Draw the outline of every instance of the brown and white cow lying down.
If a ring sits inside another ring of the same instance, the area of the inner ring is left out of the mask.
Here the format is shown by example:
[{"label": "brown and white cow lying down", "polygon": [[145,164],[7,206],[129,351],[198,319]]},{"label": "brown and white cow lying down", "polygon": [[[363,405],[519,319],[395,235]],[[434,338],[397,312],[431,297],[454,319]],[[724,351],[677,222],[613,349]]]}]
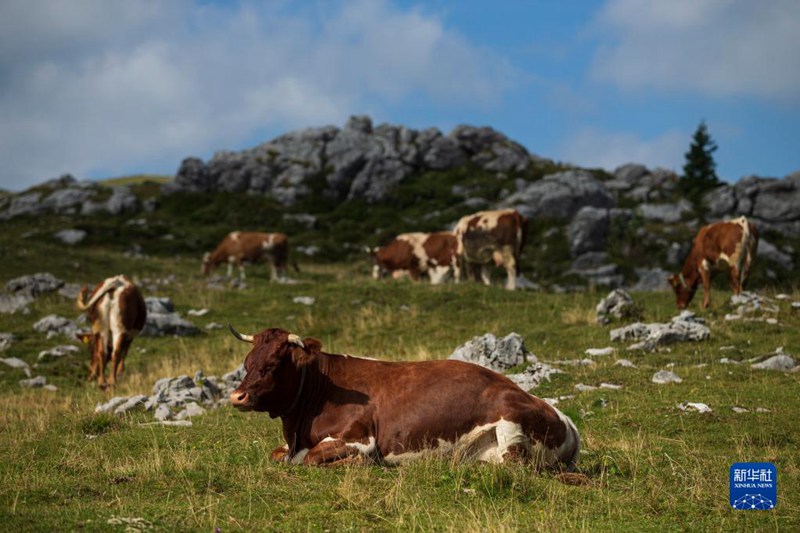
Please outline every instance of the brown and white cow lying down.
[{"label": "brown and white cow lying down", "polygon": [[457,252],[461,259],[463,271],[470,271],[476,281],[482,280],[486,285],[490,284],[488,265],[493,264],[498,267],[505,267],[507,274],[506,288],[513,291],[516,287],[516,279],[519,274],[519,259],[527,237],[527,219],[514,209],[484,211],[462,217],[456,225],[454,232],[457,238]]},{"label": "brown and white cow lying down", "polygon": [[238,265],[241,279],[245,278],[244,262],[255,262],[266,256],[271,266],[271,277],[273,281],[285,278],[289,251],[288,237],[282,233],[245,232],[235,231],[228,234],[213,251],[204,254],[202,264],[202,273],[207,275],[222,263],[228,263],[227,277],[232,276],[232,269],[234,264]]},{"label": "brown and white cow lying down", "polygon": [[703,227],[699,230],[690,253],[680,273],[669,277],[669,281],[676,295],[676,302],[679,309],[685,309],[691,301],[701,281],[704,289],[703,308],[708,308],[710,301],[711,275],[714,268],[728,268],[731,287],[735,294],[739,294],[746,285],[748,280],[751,266],[756,254],[758,243],[758,233],[756,227],[744,217],[715,223]]},{"label": "brown and white cow lying down", "polygon": [[373,278],[380,279],[390,272],[394,278],[406,272],[415,281],[419,279],[421,275],[427,274],[432,284],[438,284],[444,282],[452,269],[454,277],[459,277],[459,263],[456,251],[457,245],[457,238],[450,232],[426,233],[417,232],[401,234],[385,246],[368,250],[375,263],[373,269]]},{"label": "brown and white cow lying down", "polygon": [[[85,285],[77,297],[77,307],[86,313],[92,331],[77,333],[76,338],[89,345],[90,355],[90,368],[89,381],[97,379],[99,386],[104,388],[108,385],[115,386],[118,377],[124,370],[124,360],[132,341],[144,326],[146,318],[146,305],[137,287],[125,276],[119,275],[107,279],[95,286],[87,298],[88,289]],[[106,365],[110,361],[111,371],[107,384],[105,372]]]},{"label": "brown and white cow lying down", "polygon": [[240,334],[231,328],[236,338],[253,344],[245,360],[246,374],[240,385],[230,396],[231,404],[239,410],[267,412],[272,418],[281,417],[285,444],[272,451],[272,460],[319,465],[350,461],[364,458],[388,464],[397,464],[431,451],[490,462],[502,462],[510,459],[528,461],[537,466],[560,466],[571,470],[577,460],[580,444],[578,431],[570,419],[546,402],[525,392],[506,377],[474,364],[450,360],[415,362],[390,362],[322,352],[319,340],[309,338],[302,339],[281,329],[267,329],[253,336]]}]

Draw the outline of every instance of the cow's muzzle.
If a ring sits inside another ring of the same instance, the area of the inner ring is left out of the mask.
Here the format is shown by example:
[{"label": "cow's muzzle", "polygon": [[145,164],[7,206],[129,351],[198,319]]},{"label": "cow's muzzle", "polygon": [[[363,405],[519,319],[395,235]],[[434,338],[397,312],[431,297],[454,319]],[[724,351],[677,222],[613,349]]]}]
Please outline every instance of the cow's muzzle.
[{"label": "cow's muzzle", "polygon": [[231,393],[229,397],[232,405],[236,409],[245,411],[252,410],[250,395],[246,392],[236,390]]}]

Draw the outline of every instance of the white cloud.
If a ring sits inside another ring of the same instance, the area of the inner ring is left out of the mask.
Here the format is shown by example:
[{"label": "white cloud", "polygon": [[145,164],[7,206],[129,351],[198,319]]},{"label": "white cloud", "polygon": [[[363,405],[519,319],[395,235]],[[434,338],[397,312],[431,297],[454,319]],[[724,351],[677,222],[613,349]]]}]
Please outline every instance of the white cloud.
[{"label": "white cloud", "polygon": [[594,23],[601,40],[591,68],[592,79],[613,83],[626,89],[643,89],[696,91],[712,96],[744,95],[795,101],[800,93],[800,70],[798,60],[800,49],[800,3],[795,0],[770,0],[765,2],[748,0],[609,0]]},{"label": "white cloud", "polygon": [[616,133],[588,127],[577,132],[574,136],[563,143],[558,151],[558,159],[584,167],[593,168],[601,168],[611,171],[621,165],[633,162],[643,164],[649,168],[661,167],[679,172],[683,164],[684,154],[688,146],[690,135],[684,132],[670,130],[654,138],[644,139],[634,133]]},{"label": "white cloud", "polygon": [[259,132],[281,133],[291,128],[343,122],[349,114],[376,110],[413,97],[449,104],[495,101],[503,91],[506,65],[446,28],[439,19],[416,10],[400,10],[381,0],[366,0],[316,4],[242,2],[231,6],[168,0],[143,2],[88,0],[78,2],[10,0],[0,3],[0,78],[10,80],[0,91],[0,186],[17,190],[68,171],[80,177],[103,171],[111,175],[133,168],[176,168],[183,157],[236,146]]}]

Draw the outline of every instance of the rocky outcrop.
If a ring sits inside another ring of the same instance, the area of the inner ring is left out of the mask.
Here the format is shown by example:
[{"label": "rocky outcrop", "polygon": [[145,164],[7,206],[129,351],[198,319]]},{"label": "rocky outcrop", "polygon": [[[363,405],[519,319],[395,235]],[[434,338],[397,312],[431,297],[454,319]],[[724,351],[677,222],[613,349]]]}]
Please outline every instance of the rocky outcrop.
[{"label": "rocky outcrop", "polygon": [[397,184],[411,175],[431,170],[445,170],[471,163],[490,172],[504,173],[525,170],[539,159],[530,155],[525,148],[489,127],[458,126],[446,136],[435,128],[419,130],[385,124],[373,126],[371,118],[364,116],[353,116],[342,129],[332,126],[307,129],[286,134],[251,149],[238,152],[220,151],[206,164],[196,158],[188,158],[183,161],[174,180],[163,187],[164,193],[222,191],[268,194],[284,205],[291,205],[299,199],[315,192],[340,201],[364,198],[371,203],[386,199]]},{"label": "rocky outcrop", "polygon": [[787,235],[800,236],[800,172],[796,172],[782,179],[754,177],[746,177],[734,184],[724,184],[704,195],[703,202],[708,210],[710,218],[722,218],[743,215],[751,217],[761,229],[771,229]]},{"label": "rocky outcrop", "polygon": [[463,345],[458,347],[448,358],[449,359],[471,362],[498,372],[503,372],[513,367],[524,363],[537,361],[536,357],[527,350],[524,345],[524,339],[516,333],[511,333],[504,337],[499,339],[491,333],[487,333],[481,336],[477,336]]},{"label": "rocky outcrop", "polygon": [[108,187],[89,181],[78,182],[68,173],[59,178],[48,181],[23,194],[12,196],[0,202],[0,220],[7,220],[17,216],[37,216],[45,214],[71,215],[80,214],[86,215],[101,214],[118,215],[125,212],[138,212],[141,207],[137,197],[125,186]]},{"label": "rocky outcrop", "polygon": [[147,314],[145,326],[140,333],[144,336],[165,336],[169,335],[180,336],[189,336],[198,334],[201,330],[174,310],[174,304],[169,298],[163,297],[146,297],[145,302],[147,309]]},{"label": "rocky outcrop", "polygon": [[582,208],[586,206],[601,208],[609,208],[615,206],[615,201],[602,182],[587,171],[581,170],[570,170],[549,175],[538,181],[524,183],[521,189],[507,197],[499,206],[504,207],[513,207],[529,218],[541,218],[564,221],[568,221]]}]

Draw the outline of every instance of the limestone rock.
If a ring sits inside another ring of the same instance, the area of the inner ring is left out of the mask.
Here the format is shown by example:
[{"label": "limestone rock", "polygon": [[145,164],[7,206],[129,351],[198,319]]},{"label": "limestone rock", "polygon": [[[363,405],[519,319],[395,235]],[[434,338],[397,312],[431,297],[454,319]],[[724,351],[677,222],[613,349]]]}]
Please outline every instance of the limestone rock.
[{"label": "limestone rock", "polygon": [[463,345],[458,347],[448,358],[449,359],[471,362],[498,372],[503,372],[515,366],[528,362],[536,362],[537,358],[524,347],[524,339],[516,333],[511,333],[504,337],[499,339],[489,332],[481,336],[477,336]]}]

